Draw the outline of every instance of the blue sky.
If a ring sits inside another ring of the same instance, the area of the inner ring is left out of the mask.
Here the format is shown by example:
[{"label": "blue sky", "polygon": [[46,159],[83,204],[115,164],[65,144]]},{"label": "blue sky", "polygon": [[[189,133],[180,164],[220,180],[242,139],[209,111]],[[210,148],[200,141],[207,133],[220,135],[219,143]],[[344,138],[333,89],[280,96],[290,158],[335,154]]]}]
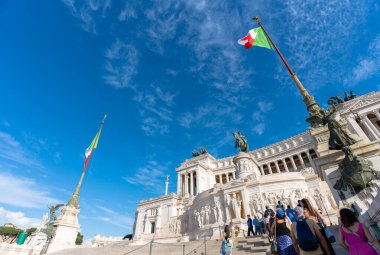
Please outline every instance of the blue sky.
[{"label": "blue sky", "polygon": [[79,220],[86,240],[96,233],[107,235],[123,235],[131,232],[136,206],[139,200],[162,195],[164,191],[165,174],[171,174],[170,192],[176,192],[176,169],[183,160],[190,157],[193,149],[204,145],[214,157],[225,157],[236,153],[231,131],[239,129],[245,133],[252,149],[261,147],[297,134],[309,127],[305,121],[307,113],[295,87],[286,70],[274,52],[261,48],[246,50],[235,42],[256,25],[250,18],[258,15],[300,79],[321,104],[325,107],[328,98],[352,89],[359,95],[379,90],[380,80],[380,7],[378,1],[264,1],[162,1],[66,0],[62,1],[0,1],[0,224],[10,221],[26,227],[38,221],[49,204],[68,201],[81,174],[84,158],[84,151],[94,137],[104,113],[108,115],[97,149],[91,161],[80,195],[81,212]]}]

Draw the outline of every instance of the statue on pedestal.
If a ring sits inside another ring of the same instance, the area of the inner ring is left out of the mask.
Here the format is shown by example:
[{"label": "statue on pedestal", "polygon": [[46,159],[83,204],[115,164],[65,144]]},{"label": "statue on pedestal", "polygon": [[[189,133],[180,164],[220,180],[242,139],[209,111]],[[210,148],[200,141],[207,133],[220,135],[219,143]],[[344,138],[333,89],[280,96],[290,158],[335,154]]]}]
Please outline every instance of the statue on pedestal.
[{"label": "statue on pedestal", "polygon": [[348,146],[352,145],[356,143],[356,141],[352,138],[349,135],[342,127],[340,123],[336,120],[335,119],[336,108],[333,104],[329,109],[328,111],[322,110],[322,123],[323,125],[327,125],[329,132],[330,136],[329,137],[329,149],[332,150],[342,150],[342,148]]},{"label": "statue on pedestal", "polygon": [[247,141],[245,137],[241,132],[242,131],[237,131],[239,132],[232,132],[233,135],[236,140],[235,143],[235,148],[236,148],[243,152],[248,152],[248,148],[249,148]]},{"label": "statue on pedestal", "polygon": [[341,149],[345,152],[345,157],[339,164],[339,169],[341,172],[342,177],[338,180],[334,186],[335,189],[340,190],[346,191],[348,184],[362,189],[366,188],[369,183],[370,182],[375,179],[379,179],[380,173],[372,168],[369,162],[362,157],[354,155],[350,147],[348,146]]},{"label": "statue on pedestal", "polygon": [[234,214],[235,214],[235,218],[240,219],[241,217],[241,203],[242,201],[238,199],[235,193],[234,192],[231,202]]}]

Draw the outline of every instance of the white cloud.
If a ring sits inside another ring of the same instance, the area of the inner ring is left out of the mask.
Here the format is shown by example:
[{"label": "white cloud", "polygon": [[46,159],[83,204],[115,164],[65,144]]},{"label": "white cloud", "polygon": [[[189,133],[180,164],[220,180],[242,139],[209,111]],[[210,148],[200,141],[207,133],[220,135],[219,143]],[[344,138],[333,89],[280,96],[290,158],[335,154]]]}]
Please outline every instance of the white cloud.
[{"label": "white cloud", "polygon": [[7,210],[3,207],[0,207],[0,221],[1,225],[2,225],[6,223],[10,223],[14,224],[17,228],[25,229],[33,227],[37,227],[38,225],[41,220],[36,218],[27,217],[24,212],[18,211],[11,211]]},{"label": "white cloud", "polygon": [[[137,18],[137,14],[135,9],[132,5],[131,1],[126,1],[124,8],[121,10],[119,15],[118,18],[119,21],[124,21],[131,18]],[[135,2],[134,4],[136,4]]]},{"label": "white cloud", "polygon": [[[360,26],[367,16],[370,4],[365,1],[360,0],[346,1],[337,0],[323,1],[307,1],[290,0],[279,2],[276,7],[270,6],[272,11],[267,19],[263,20],[264,25],[266,25],[269,32],[287,57],[289,62],[294,69],[300,79],[307,88],[315,91],[324,85],[334,83],[341,83],[347,76],[347,71],[352,67],[352,60],[351,51],[353,51],[354,44],[360,40],[361,36],[352,36],[364,30]],[[292,81],[282,62],[278,58],[280,79],[285,87]]]},{"label": "white cloud", "polygon": [[273,103],[268,101],[259,101],[257,104],[257,105],[261,112],[262,111],[264,113],[268,112],[269,111],[273,108]]},{"label": "white cloud", "polygon": [[[3,161],[10,162],[18,164],[32,168],[42,168],[41,164],[38,159],[32,156],[30,151],[29,151],[18,141],[11,135],[7,133],[0,131],[0,157]],[[11,170],[9,169],[3,169],[6,170]]]},{"label": "white cloud", "polygon": [[58,203],[59,201],[52,197],[50,193],[33,180],[25,178],[13,176],[14,175],[4,173],[0,173],[0,203],[26,208],[37,208],[46,207],[47,205],[54,204]]},{"label": "white cloud", "polygon": [[105,18],[108,10],[111,6],[111,0],[86,0],[82,1],[68,0],[61,0],[66,6],[69,10],[72,15],[80,20],[81,26],[85,31],[90,32],[96,34],[97,32],[96,22],[97,22],[99,18]]},{"label": "white cloud", "polygon": [[262,135],[264,132],[266,127],[265,123],[258,123],[260,124],[256,124],[252,129],[253,131],[259,135]]},{"label": "white cloud", "polygon": [[137,68],[139,61],[139,54],[136,48],[132,44],[128,44],[124,42],[117,38],[110,48],[106,50],[105,54],[106,58],[105,68],[108,74],[103,76],[104,81],[108,84],[118,89],[125,88],[129,88],[135,90],[137,86],[133,82],[133,78],[137,73]]},{"label": "white cloud", "polygon": [[98,216],[98,220],[120,227],[128,229],[132,229],[132,227],[134,223],[134,218],[126,215],[125,212],[121,213],[119,213],[106,207],[100,205],[96,205],[96,208],[100,210],[99,214],[103,214],[103,216]]},{"label": "white cloud", "polygon": [[158,163],[150,159],[145,166],[138,169],[133,176],[121,177],[128,183],[142,186],[146,189],[151,191],[163,193],[164,189],[164,185],[165,177],[169,170],[167,166]]},{"label": "white cloud", "polygon": [[356,66],[352,69],[352,73],[349,77],[345,79],[344,83],[350,86],[355,85],[360,82],[364,81],[378,74],[380,70],[380,35],[378,35],[370,44],[368,48],[368,52],[367,56],[360,58]]}]

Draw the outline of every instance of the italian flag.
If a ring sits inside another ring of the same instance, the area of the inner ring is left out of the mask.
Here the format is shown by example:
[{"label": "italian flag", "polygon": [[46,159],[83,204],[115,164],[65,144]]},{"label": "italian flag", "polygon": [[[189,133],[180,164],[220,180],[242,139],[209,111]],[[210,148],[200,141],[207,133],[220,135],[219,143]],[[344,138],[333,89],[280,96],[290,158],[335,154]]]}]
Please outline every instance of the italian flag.
[{"label": "italian flag", "polygon": [[239,44],[244,46],[245,49],[248,49],[253,46],[257,46],[267,48],[273,50],[273,46],[272,45],[266,36],[264,32],[261,27],[251,29],[246,36],[238,40]]},{"label": "italian flag", "polygon": [[85,157],[86,157],[84,165],[84,169],[86,169],[88,165],[90,159],[94,149],[98,148],[97,147],[98,142],[101,132],[106,116],[106,114],[104,117],[100,128],[96,135],[92,141],[90,145],[85,151]]}]

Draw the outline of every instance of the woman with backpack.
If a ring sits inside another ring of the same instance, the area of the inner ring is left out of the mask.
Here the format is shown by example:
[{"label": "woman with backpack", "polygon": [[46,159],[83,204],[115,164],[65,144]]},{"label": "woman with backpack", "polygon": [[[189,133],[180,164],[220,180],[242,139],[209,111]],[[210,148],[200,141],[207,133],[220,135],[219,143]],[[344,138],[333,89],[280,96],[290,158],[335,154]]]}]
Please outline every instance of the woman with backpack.
[{"label": "woman with backpack", "polygon": [[233,243],[232,239],[231,230],[229,225],[226,225],[224,229],[224,234],[223,232],[224,238],[221,245],[220,253],[223,255],[232,255],[232,249]]},{"label": "woman with backpack", "polygon": [[[320,214],[319,215],[317,210],[313,208],[309,200],[305,198],[301,200],[303,206],[305,219],[306,218],[313,220],[320,228],[320,231],[323,237],[326,241],[328,248],[330,254],[334,255],[336,254],[325,232],[330,230],[325,230],[326,225],[325,224],[325,220]],[[328,254],[327,250],[322,246],[321,247],[324,255]]]},{"label": "woman with backpack", "polygon": [[372,236],[367,228],[359,222],[357,218],[354,213],[350,209],[344,208],[339,211],[341,224],[340,227],[340,242],[341,246],[350,252],[350,255],[376,255],[378,254],[374,249],[367,241],[371,242],[376,249],[380,250],[380,245],[378,241]]},{"label": "woman with backpack", "polygon": [[271,228],[271,232],[274,237],[274,241],[276,242],[278,255],[297,255],[297,253],[293,245],[292,239],[290,234],[291,230],[291,225],[285,220],[286,216],[283,210],[282,211],[281,209],[277,211],[276,219]]}]

